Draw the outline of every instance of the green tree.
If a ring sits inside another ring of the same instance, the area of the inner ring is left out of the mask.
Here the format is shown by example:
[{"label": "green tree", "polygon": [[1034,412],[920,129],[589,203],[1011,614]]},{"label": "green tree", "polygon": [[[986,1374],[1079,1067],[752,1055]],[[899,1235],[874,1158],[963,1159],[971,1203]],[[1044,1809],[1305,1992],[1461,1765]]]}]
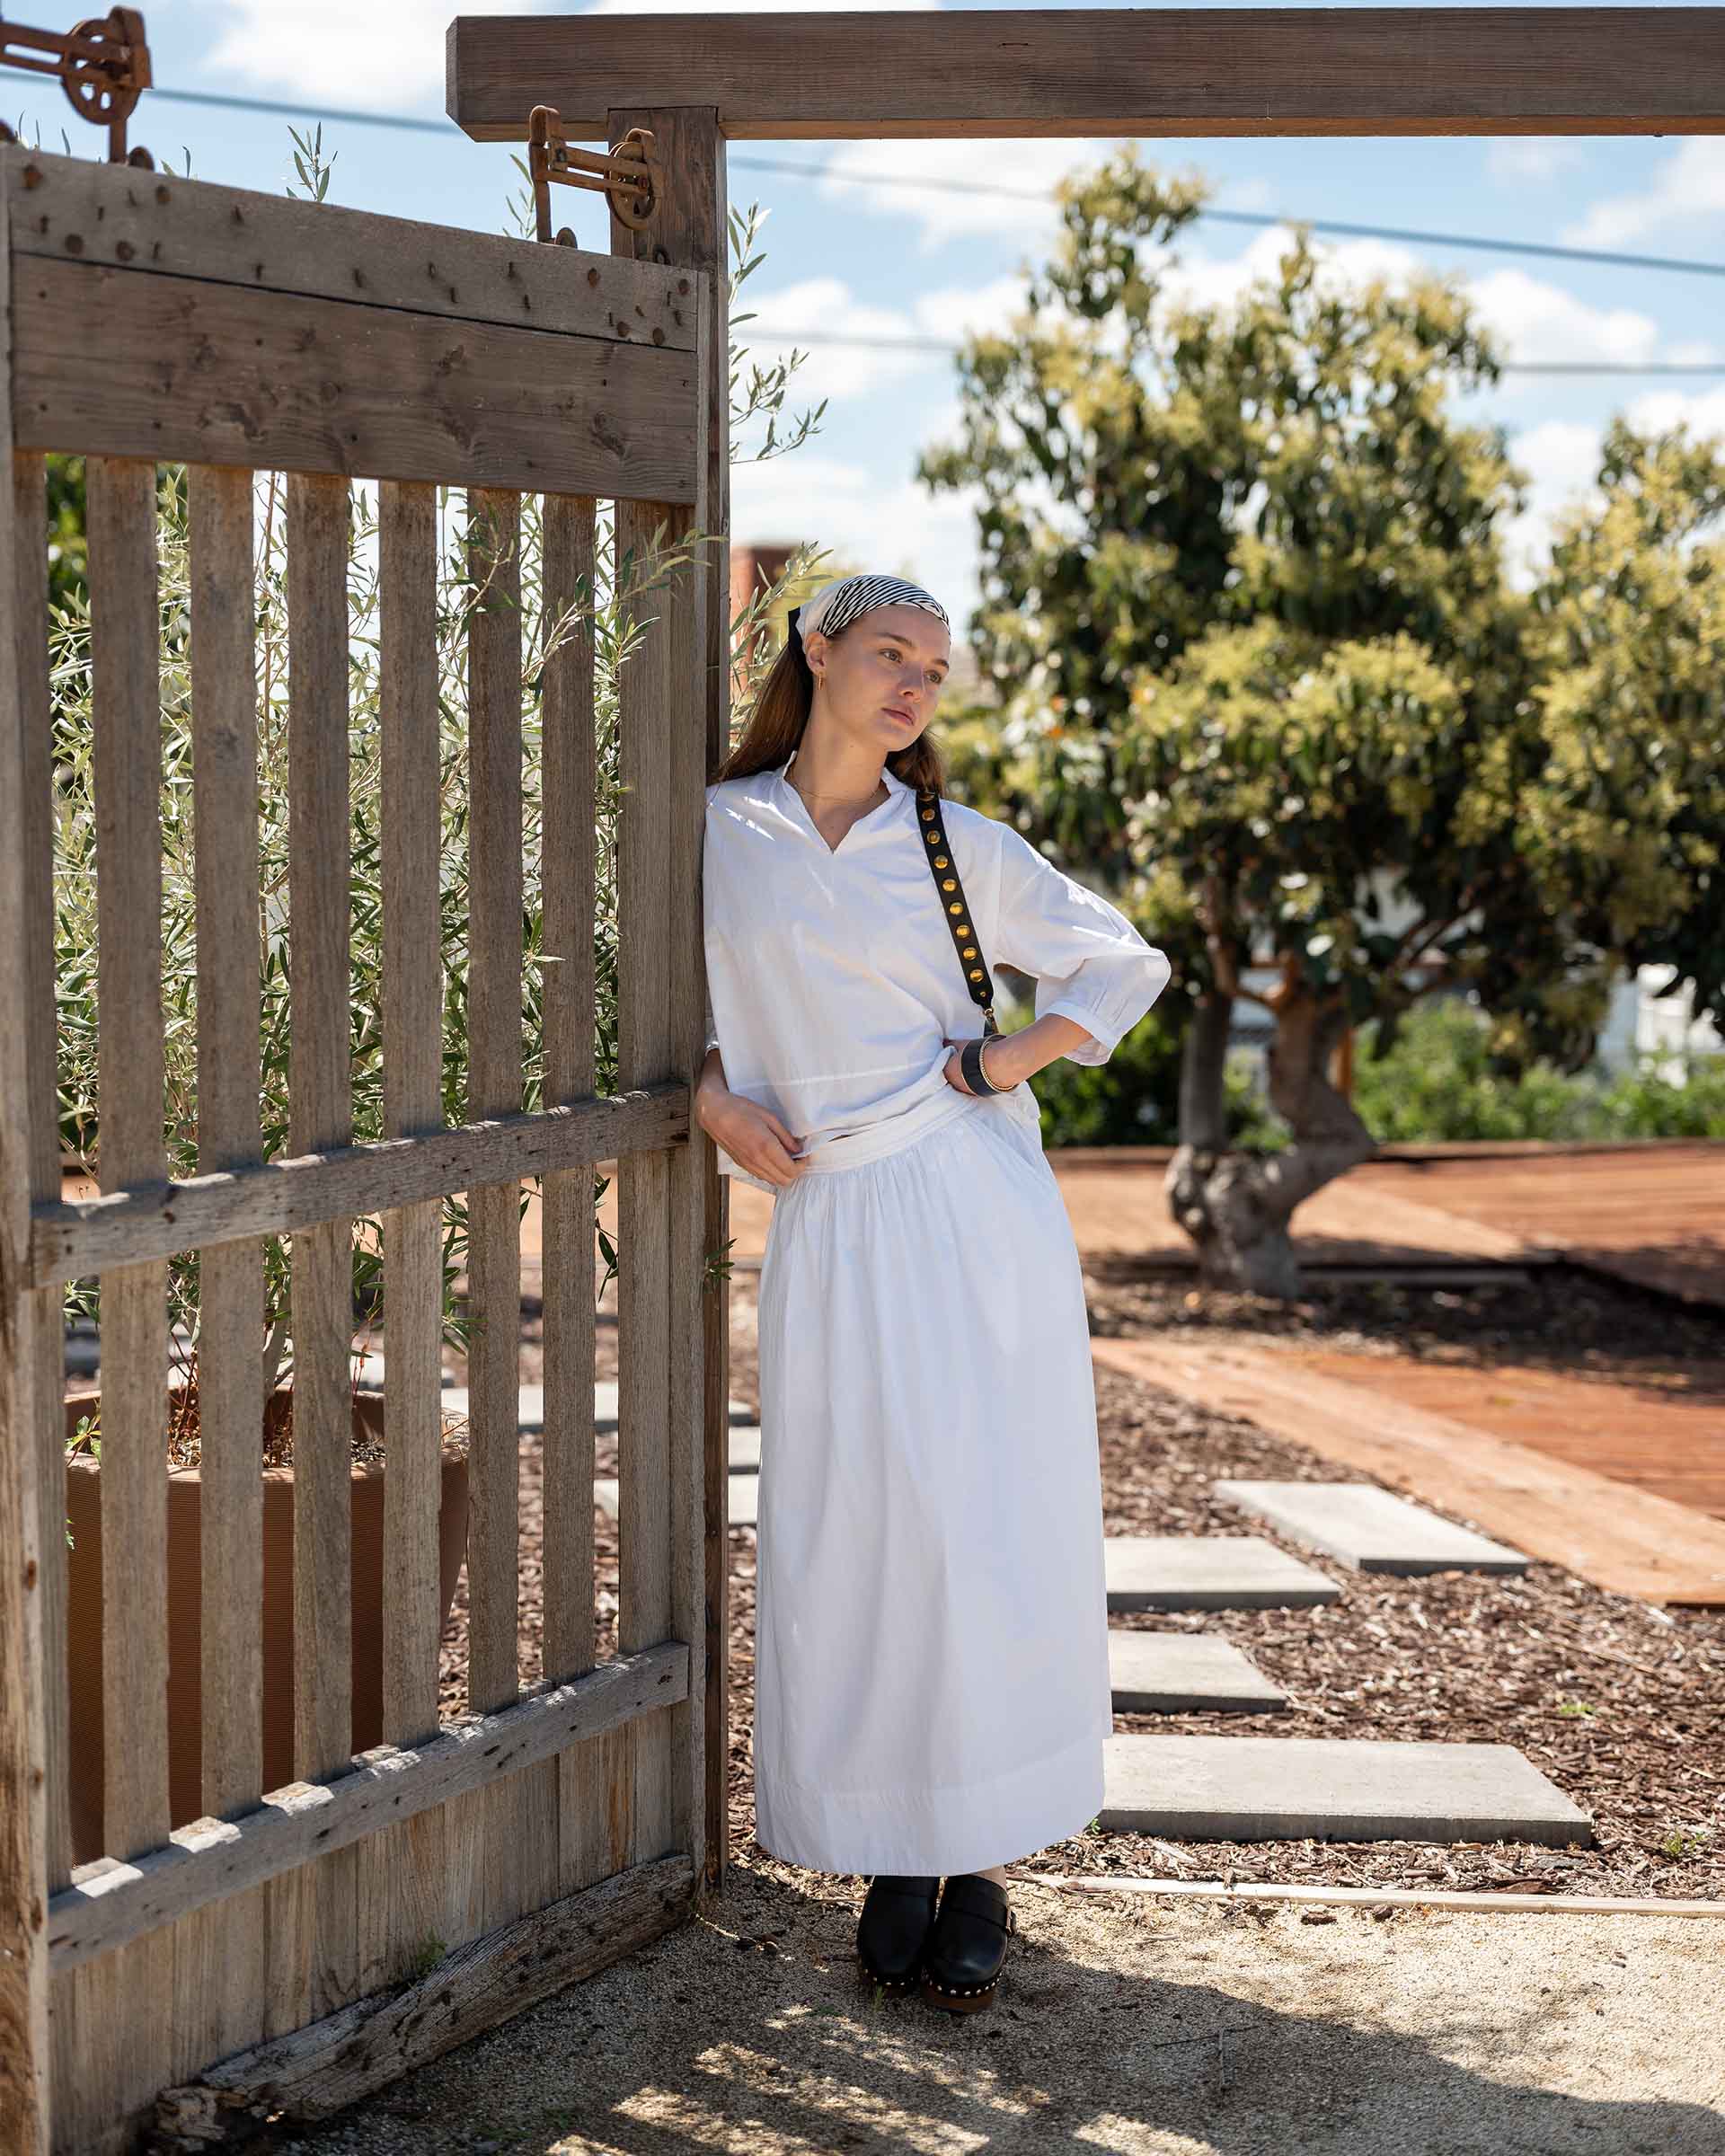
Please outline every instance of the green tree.
[{"label": "green tree", "polygon": [[1579,505],[1560,519],[1549,570],[1535,593],[1535,641],[1541,672],[1535,702],[1543,758],[1521,795],[1523,844],[1542,906],[1596,948],[1619,951],[1626,964],[1673,966],[1672,989],[1692,981],[1697,1009],[1725,1027],[1725,441],[1692,438],[1685,428],[1644,436],[1619,419],[1607,430],[1597,482],[1597,503]]},{"label": "green tree", "polygon": [[[1526,496],[1499,429],[1457,423],[1449,399],[1498,379],[1497,355],[1461,294],[1441,279],[1339,290],[1299,234],[1269,275],[1226,306],[1182,304],[1168,274],[1202,189],[1157,176],[1129,146],[1059,187],[1063,232],[1006,334],[972,339],[960,358],[960,437],[921,460],[925,483],[979,488],[984,582],[978,660],[995,696],[952,728],[955,764],[976,798],[1088,875],[1176,957],[1176,993],[1187,998],[1179,1143],[1167,1188],[1208,1278],[1290,1296],[1300,1286],[1287,1224],[1301,1199],[1376,1150],[1374,1137],[1328,1075],[1345,1029],[1376,1017],[1375,1045],[1389,1047],[1400,1016],[1440,980],[1517,988],[1526,1049],[1584,1056],[1604,1010],[1610,968],[1533,900],[1532,868],[1515,843],[1521,791],[1539,769],[1524,597],[1506,585],[1499,535]],[[1269,1091],[1291,1140],[1275,1152],[1229,1149],[1224,1056],[1233,1002],[1251,993],[1275,1014]],[[1266,994],[1248,987],[1248,968],[1269,962],[1278,977]]]}]

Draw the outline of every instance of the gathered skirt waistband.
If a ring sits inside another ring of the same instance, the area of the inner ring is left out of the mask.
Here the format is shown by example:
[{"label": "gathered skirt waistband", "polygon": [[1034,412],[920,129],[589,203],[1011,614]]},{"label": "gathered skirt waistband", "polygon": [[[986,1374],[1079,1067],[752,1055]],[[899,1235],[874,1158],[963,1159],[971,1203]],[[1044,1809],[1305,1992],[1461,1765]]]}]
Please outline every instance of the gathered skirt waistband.
[{"label": "gathered skirt waistband", "polygon": [[831,1171],[877,1160],[897,1152],[969,1111],[986,1109],[987,1101],[943,1084],[942,1090],[900,1114],[832,1135],[810,1149],[802,1163],[806,1171]]}]

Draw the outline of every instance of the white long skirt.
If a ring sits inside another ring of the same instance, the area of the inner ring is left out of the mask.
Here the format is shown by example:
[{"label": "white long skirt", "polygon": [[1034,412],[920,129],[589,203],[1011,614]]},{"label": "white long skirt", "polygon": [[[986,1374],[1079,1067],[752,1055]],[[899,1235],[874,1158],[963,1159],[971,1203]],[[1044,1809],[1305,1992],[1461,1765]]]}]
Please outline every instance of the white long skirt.
[{"label": "white long skirt", "polygon": [[1102,1807],[1104,1738],[1112,1727],[1095,1398],[1080,1259],[1026,1091],[976,1100],[951,1089],[911,1133],[871,1131],[836,1143],[775,1199],[759,1281],[761,1424],[754,1767],[756,1840],[770,1853],[803,1867],[845,1873],[951,1875],[1006,1863],[1082,1831]]}]

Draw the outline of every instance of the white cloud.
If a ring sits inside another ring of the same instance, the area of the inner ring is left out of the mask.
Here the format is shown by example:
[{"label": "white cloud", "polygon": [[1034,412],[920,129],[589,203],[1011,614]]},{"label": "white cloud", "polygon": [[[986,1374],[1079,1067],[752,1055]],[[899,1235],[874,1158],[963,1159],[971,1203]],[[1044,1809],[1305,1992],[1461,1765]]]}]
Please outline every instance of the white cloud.
[{"label": "white cloud", "polygon": [[[1597,358],[1632,366],[1659,355],[1660,325],[1654,317],[1629,308],[1589,305],[1559,286],[1517,269],[1500,269],[1463,281],[1464,292],[1507,358],[1526,363]],[[1234,304],[1251,283],[1274,276],[1278,261],[1292,240],[1288,226],[1268,227],[1236,255],[1225,258],[1191,257],[1165,272],[1168,293],[1200,306]],[[1318,286],[1326,292],[1355,288],[1377,277],[1397,287],[1432,266],[1407,245],[1367,239],[1330,243],[1317,236]],[[1505,393],[1533,385],[1512,375],[1502,384]],[[1713,356],[1703,347],[1697,357]]]},{"label": "white cloud", "polygon": [[[228,0],[231,19],[203,65],[212,75],[230,71],[250,84],[341,105],[406,108],[435,94],[440,103],[445,77],[445,32],[456,7],[450,0],[369,0],[361,7],[350,0]],[[459,13],[474,14],[534,12],[541,0],[458,0]]]},{"label": "white cloud", "polygon": [[[1051,192],[1056,181],[1074,170],[1101,164],[1110,146],[1102,141],[1032,138],[1021,140],[960,139],[932,141],[868,140],[845,143],[835,150],[817,187],[822,199],[916,221],[924,252],[955,240],[983,235],[1017,238],[1034,254],[1044,252],[1059,225]],[[890,184],[913,180],[928,186]],[[1006,191],[967,192],[969,188]]]},{"label": "white cloud", "polygon": [[1549,560],[1552,519],[1557,512],[1580,499],[1598,499],[1595,482],[1603,429],[1596,423],[1550,420],[1515,434],[1508,446],[1512,461],[1522,469],[1529,482],[1527,508],[1521,516],[1508,520],[1504,528],[1507,561],[1511,582],[1524,587],[1533,580]]},{"label": "white cloud", "polygon": [[1624,307],[1593,307],[1554,285],[1514,269],[1504,269],[1469,281],[1468,291],[1482,316],[1498,336],[1507,356],[1526,362],[1593,358],[1631,364],[1647,361],[1658,354],[1660,329],[1655,318]]},{"label": "white cloud", "polygon": [[1576,169],[1585,162],[1585,155],[1579,145],[1569,137],[1504,137],[1492,140],[1487,153],[1487,169],[1490,178],[1506,184],[1550,181],[1561,173]]},{"label": "white cloud", "polygon": [[798,281],[753,303],[754,320],[742,323],[737,334],[748,349],[750,363],[764,367],[787,358],[794,345],[804,356],[792,379],[788,402],[798,411],[830,397],[836,406],[907,377],[933,370],[949,376],[952,362],[946,352],[802,341],[821,333],[862,338],[929,338],[954,343],[969,332],[1002,328],[1023,300],[1023,280],[1008,274],[981,287],[936,288],[919,295],[907,309],[885,308],[857,301],[844,280],[825,275]]},{"label": "white cloud", "polygon": [[1668,157],[1647,188],[1596,202],[1561,235],[1568,244],[1621,249],[1666,226],[1725,214],[1725,138],[1699,136],[1685,137]]},{"label": "white cloud", "polygon": [[1641,432],[1666,431],[1685,423],[1693,436],[1725,436],[1725,384],[1690,393],[1663,388],[1648,390],[1631,402],[1625,415],[1630,424]]},{"label": "white cloud", "polygon": [[942,600],[959,635],[977,597],[976,515],[980,498],[978,490],[930,491],[909,475],[917,446],[905,443],[902,470],[890,470],[885,458],[864,464],[826,454],[813,441],[783,457],[732,466],[732,530],[739,543],[767,543],[809,542],[884,573],[907,573]]}]

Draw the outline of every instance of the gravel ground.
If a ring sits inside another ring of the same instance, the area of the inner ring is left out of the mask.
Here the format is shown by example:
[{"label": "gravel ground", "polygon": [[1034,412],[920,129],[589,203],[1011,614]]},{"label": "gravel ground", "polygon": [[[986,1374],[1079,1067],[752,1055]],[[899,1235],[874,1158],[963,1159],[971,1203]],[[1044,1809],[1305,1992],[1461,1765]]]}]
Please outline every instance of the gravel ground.
[{"label": "gravel ground", "polygon": [[[1010,1866],[1020,1927],[995,2010],[959,2019],[859,1985],[853,1943],[864,1881],[782,1865],[753,1842],[749,1769],[755,1534],[731,1532],[731,1867],[709,1913],[389,2088],[319,2130],[270,2139],[282,2156],[668,2156],[691,2148],[764,2156],[903,2150],[1032,2156],[1057,2145],[1134,2156],[1725,2156],[1725,2038],[1716,1983],[1723,1919],[1185,1904],[1057,1887],[1058,1871],[1719,1896],[1718,1833],[1672,1857],[1664,1837],[1719,1825],[1725,1640],[1720,1619],[1662,1616],[1542,1565],[1520,1582],[1450,1576],[1407,1583],[1340,1576],[1342,1600],[1329,1610],[1191,1619],[1237,1640],[1295,1694],[1295,1710],[1269,1723],[1235,1718],[1121,1718],[1120,1726],[1472,1737],[1517,1744],[1597,1815],[1600,1847],[1591,1851],[1376,1844],[1173,1845],[1147,1837],[1082,1834]],[[1097,1376],[1107,1528],[1111,1532],[1239,1529],[1212,1508],[1207,1485],[1218,1474],[1316,1476],[1322,1462],[1243,1424],[1101,1371]],[[522,1674],[537,1674],[538,1455],[524,1453]],[[733,1279],[731,1392],[756,1403],[755,1275]],[[615,1646],[615,1533],[599,1515],[600,1655]],[[447,1639],[447,1707],[456,1705],[464,1594]],[[615,1374],[615,1325],[601,1312],[599,1374]],[[1184,1618],[1124,1619],[1184,1630]]]},{"label": "gravel ground", "polygon": [[[1119,1616],[1114,1622],[1171,1630],[1205,1630],[1231,1639],[1291,1696],[1290,1710],[1269,1717],[1119,1715],[1120,1730],[1460,1740],[1513,1744],[1595,1817],[1596,1847],[1314,1842],[1177,1844],[1146,1835],[1087,1832],[1026,1856],[1012,1869],[1022,1878],[1070,1872],[1725,1899],[1725,1613],[1662,1613],[1538,1563],[1519,1580],[1455,1573],[1407,1581],[1334,1569],[1341,1599],[1322,1610]],[[1642,1314],[1639,1336],[1623,1305],[1658,1304],[1676,1335],[1687,1321],[1701,1355],[1719,1322],[1605,1284],[1579,1306],[1544,1282],[1501,1291],[1325,1290],[1293,1311],[1237,1296],[1209,1298],[1161,1283],[1091,1284],[1095,1331],[1171,1321],[1320,1332],[1333,1342],[1526,1355],[1535,1337],[1561,1358],[1616,1339],[1624,1354],[1654,1353],[1652,1319]],[[1095,1374],[1107,1533],[1241,1533],[1240,1516],[1210,1498],[1216,1478],[1331,1479],[1334,1469],[1301,1447],[1104,1369]],[[756,1539],[751,1529],[731,1530],[730,1783],[732,1850],[770,1875],[805,1889],[811,1876],[755,1845],[750,1773]],[[524,1448],[521,1663],[524,1679],[539,1674],[539,1453]],[[756,1407],[756,1273],[738,1268],[731,1284],[731,1395]],[[598,1514],[599,1656],[615,1651],[616,1524]],[[466,1604],[464,1574],[445,1642],[445,1712],[458,1710]],[[600,1308],[598,1374],[616,1373],[614,1290]],[[615,1472],[615,1442],[600,1441],[599,1472]]]},{"label": "gravel ground", "polygon": [[1085,1895],[1022,1878],[1013,1891],[1020,1921],[995,2006],[977,2017],[949,2017],[915,1998],[879,2000],[855,1979],[855,1891],[827,1875],[774,1878],[744,1847],[711,1912],[395,2084],[325,2126],[280,2142],[283,2156],[668,2156],[696,2149],[739,2155],[1048,2156],[1718,2156],[1725,2147],[1725,2037],[1716,2008],[1720,1923],[1652,1917],[1305,1912]]}]

